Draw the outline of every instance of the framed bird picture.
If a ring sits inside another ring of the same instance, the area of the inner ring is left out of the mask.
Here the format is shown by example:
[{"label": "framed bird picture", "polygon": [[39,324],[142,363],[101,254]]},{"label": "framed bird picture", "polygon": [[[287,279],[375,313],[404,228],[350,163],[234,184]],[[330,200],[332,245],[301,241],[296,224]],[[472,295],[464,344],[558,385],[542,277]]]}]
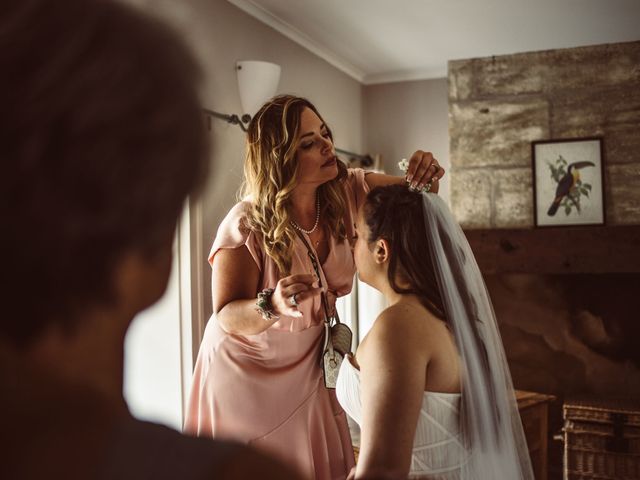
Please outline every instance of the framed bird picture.
[{"label": "framed bird picture", "polygon": [[533,187],[535,224],[539,227],[556,226],[601,225],[605,224],[603,151],[603,139],[599,137],[587,138],[538,141],[532,142]]}]

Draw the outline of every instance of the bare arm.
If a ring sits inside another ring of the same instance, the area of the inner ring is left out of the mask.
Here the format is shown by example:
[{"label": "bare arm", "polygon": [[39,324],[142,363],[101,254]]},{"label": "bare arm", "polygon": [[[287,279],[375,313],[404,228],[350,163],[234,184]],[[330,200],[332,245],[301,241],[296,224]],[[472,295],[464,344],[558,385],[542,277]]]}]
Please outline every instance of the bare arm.
[{"label": "bare arm", "polygon": [[437,164],[437,162],[431,153],[418,150],[412,155],[406,177],[398,177],[390,175],[374,173],[370,173],[365,176],[365,180],[370,189],[380,186],[384,186],[394,184],[405,184],[408,180],[416,188],[421,189],[425,186],[427,182],[432,181],[431,192],[437,193],[439,189],[439,180],[445,173],[444,169]]},{"label": "bare arm", "polygon": [[245,246],[232,249],[221,249],[215,255],[212,267],[212,290],[213,310],[221,327],[228,333],[241,334],[254,334],[262,332],[278,320],[266,321],[256,310],[255,300],[258,287],[260,272],[251,255]]},{"label": "bare arm", "polygon": [[421,335],[417,335],[414,322],[402,315],[402,311],[392,307],[381,314],[368,336],[362,352],[358,352],[358,358],[361,368],[362,423],[360,456],[356,471],[355,478],[406,478],[410,469],[413,442],[424,390],[426,369],[429,353],[425,352],[424,343],[420,341]]},{"label": "bare arm", "polygon": [[[232,249],[221,249],[215,255],[212,268],[212,290],[213,310],[222,329],[228,333],[248,335],[260,333],[274,324],[279,319],[275,318],[266,321],[257,310],[256,297],[259,287],[260,271],[245,245]],[[301,316],[301,312],[287,301],[293,293],[300,302],[322,290],[311,286],[314,280],[313,275],[292,275],[279,280],[271,297],[275,315]]]}]

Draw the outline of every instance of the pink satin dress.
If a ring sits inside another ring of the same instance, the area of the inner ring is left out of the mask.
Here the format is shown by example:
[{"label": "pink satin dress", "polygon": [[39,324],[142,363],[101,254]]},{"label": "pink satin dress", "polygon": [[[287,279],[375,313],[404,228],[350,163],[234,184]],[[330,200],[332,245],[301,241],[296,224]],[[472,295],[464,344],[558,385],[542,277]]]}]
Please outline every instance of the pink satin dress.
[{"label": "pink satin dress", "polygon": [[[303,318],[282,316],[272,327],[257,335],[234,335],[223,332],[213,315],[206,328],[195,367],[192,388],[185,421],[185,431],[192,434],[236,440],[254,446],[283,460],[308,478],[325,479],[344,479],[354,464],[353,450],[345,414],[336,399],[334,391],[325,388],[319,363],[323,326],[321,299],[319,295],[300,303]],[[246,246],[261,272],[259,290],[275,287],[279,278],[276,265],[264,252],[257,235],[244,227],[242,221],[249,203],[241,201],[232,209],[219,227],[209,258],[211,265],[219,249]],[[351,291],[355,267],[349,240],[340,241],[330,236],[330,251],[322,267],[323,285],[337,296],[343,296]],[[358,209],[368,192],[364,170],[350,169],[343,185],[347,209],[345,220],[348,238],[352,237]],[[306,248],[300,239],[295,240],[291,274],[314,272]]]}]

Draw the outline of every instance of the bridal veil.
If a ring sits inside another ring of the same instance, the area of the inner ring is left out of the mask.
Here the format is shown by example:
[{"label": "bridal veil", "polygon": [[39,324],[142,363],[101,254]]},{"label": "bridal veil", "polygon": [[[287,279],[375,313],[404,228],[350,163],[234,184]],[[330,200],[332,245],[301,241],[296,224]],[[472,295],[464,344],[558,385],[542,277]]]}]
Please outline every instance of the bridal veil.
[{"label": "bridal veil", "polygon": [[464,233],[441,198],[435,194],[423,193],[424,219],[428,245],[447,319],[452,329],[460,356],[462,365],[461,429],[468,456],[462,467],[461,478],[465,480],[534,480],[525,437],[519,415],[510,373],[492,305],[480,271]]}]

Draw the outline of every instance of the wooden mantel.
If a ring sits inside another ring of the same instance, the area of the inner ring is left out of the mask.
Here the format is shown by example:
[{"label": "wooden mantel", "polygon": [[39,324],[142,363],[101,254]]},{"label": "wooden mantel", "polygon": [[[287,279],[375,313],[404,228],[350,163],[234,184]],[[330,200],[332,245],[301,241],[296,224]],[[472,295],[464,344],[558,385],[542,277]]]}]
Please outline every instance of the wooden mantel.
[{"label": "wooden mantel", "polygon": [[465,232],[481,270],[485,274],[524,273],[541,274],[614,273],[640,273],[640,225],[632,226],[537,228],[525,229],[498,229],[466,230]]}]

